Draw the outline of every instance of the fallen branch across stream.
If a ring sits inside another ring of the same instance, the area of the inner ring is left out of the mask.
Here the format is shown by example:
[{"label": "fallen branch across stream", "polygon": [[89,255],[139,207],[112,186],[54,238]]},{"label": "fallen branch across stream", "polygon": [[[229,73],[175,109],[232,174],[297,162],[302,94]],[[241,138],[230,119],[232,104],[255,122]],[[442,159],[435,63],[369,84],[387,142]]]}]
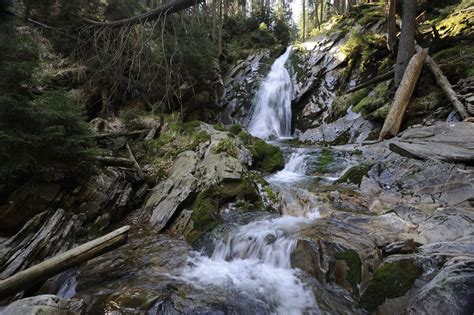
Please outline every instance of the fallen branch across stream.
[{"label": "fallen branch across stream", "polygon": [[8,278],[0,281],[0,297],[6,297],[27,289],[51,277],[72,267],[80,264],[114,249],[126,243],[130,226],[124,226],[106,235],[76,247],[54,257],[44,261],[34,266],[19,272]]}]

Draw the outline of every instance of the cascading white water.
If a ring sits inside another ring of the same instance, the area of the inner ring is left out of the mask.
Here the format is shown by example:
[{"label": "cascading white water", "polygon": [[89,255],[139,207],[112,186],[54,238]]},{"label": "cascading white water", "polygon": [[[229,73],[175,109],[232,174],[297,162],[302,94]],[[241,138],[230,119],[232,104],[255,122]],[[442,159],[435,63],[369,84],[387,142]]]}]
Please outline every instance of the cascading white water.
[{"label": "cascading white water", "polygon": [[292,82],[288,71],[284,66],[291,53],[291,46],[287,48],[286,52],[277,59],[272,66],[270,72],[262,84],[255,98],[251,113],[251,117],[248,126],[248,131],[253,135],[265,139],[267,139],[273,136],[279,138],[291,136],[291,121],[292,117],[291,108],[291,101],[293,93]]},{"label": "cascading white water", "polygon": [[295,152],[291,153],[289,159],[286,163],[284,169],[271,176],[269,179],[276,182],[291,182],[299,180],[305,177],[307,167],[306,163],[307,157],[307,150],[302,148],[298,148]]},{"label": "cascading white water", "polygon": [[[298,276],[298,270],[291,269],[291,254],[296,244],[294,237],[301,224],[312,221],[319,216],[318,210],[310,207],[301,207],[302,212],[292,211],[290,216],[287,211],[282,217],[276,219],[257,221],[240,226],[229,232],[225,239],[215,241],[215,249],[210,257],[197,252],[189,258],[189,263],[181,276],[188,281],[204,288],[215,286],[245,294],[250,298],[264,303],[271,313],[284,314],[318,314],[319,310],[313,292],[307,288]],[[248,126],[249,132],[253,135],[264,139],[290,137],[291,133],[291,114],[292,82],[285,64],[291,53],[291,46],[275,61],[256,97]],[[291,156],[283,171],[275,175],[287,182],[290,177],[304,177],[306,156],[304,149],[298,149]]]},{"label": "cascading white water", "polygon": [[284,216],[273,220],[256,221],[239,227],[230,233],[224,241],[216,241],[216,247],[210,258],[198,253],[194,256],[189,258],[190,263],[183,273],[184,278],[204,286],[216,285],[221,287],[234,289],[254,299],[264,302],[269,308],[272,313],[287,314],[318,313],[317,305],[312,292],[308,290],[297,276],[297,271],[291,268],[290,256],[296,242],[289,236],[296,232],[299,225],[309,220],[303,217]]}]

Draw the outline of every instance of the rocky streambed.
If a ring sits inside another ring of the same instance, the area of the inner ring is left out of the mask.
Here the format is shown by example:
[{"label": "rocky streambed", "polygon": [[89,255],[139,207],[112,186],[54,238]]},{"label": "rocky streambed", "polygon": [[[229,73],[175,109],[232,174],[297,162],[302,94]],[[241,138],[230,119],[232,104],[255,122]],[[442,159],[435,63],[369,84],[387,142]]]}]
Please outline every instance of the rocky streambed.
[{"label": "rocky streambed", "polygon": [[[37,193],[28,187],[16,192],[11,202],[0,209],[10,234],[0,240],[2,278],[8,276],[118,226],[131,224],[131,232],[126,245],[52,278],[38,286],[2,300],[1,314],[71,313],[84,314],[417,314],[473,314],[474,307],[474,124],[441,119],[441,110],[405,130],[396,138],[379,142],[369,141],[377,131],[380,116],[387,100],[379,96],[389,87],[382,84],[360,95],[338,96],[338,89],[355,86],[354,78],[366,76],[342,52],[350,37],[342,30],[321,35],[306,44],[307,52],[289,49],[270,67],[270,51],[258,51],[236,65],[225,77],[226,92],[222,100],[222,119],[227,123],[239,122],[248,127],[250,133],[236,125],[213,125],[197,122],[183,124],[166,118],[157,141],[146,144],[139,140],[132,144],[143,167],[145,178],[139,178],[134,170],[105,166],[96,176],[76,187],[43,186]],[[383,24],[378,18],[359,28],[361,32],[377,33]],[[13,220],[13,213],[23,213],[19,220]]]}]

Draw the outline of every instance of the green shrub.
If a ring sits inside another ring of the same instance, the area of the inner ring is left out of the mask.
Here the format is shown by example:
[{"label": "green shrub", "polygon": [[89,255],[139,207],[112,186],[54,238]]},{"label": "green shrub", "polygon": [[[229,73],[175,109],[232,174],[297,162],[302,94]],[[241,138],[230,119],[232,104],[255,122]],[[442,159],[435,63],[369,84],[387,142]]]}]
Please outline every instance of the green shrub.
[{"label": "green shrub", "polygon": [[225,128],[223,124],[221,123],[215,123],[217,124],[213,124],[213,128],[216,130],[221,131],[225,131]]},{"label": "green shrub", "polygon": [[229,127],[229,132],[235,135],[237,135],[242,131],[242,127],[238,124],[234,124]]},{"label": "green shrub", "polygon": [[238,154],[238,150],[237,146],[233,140],[228,138],[220,141],[215,148],[215,152],[218,153],[224,152],[228,154],[228,155],[236,158]]}]

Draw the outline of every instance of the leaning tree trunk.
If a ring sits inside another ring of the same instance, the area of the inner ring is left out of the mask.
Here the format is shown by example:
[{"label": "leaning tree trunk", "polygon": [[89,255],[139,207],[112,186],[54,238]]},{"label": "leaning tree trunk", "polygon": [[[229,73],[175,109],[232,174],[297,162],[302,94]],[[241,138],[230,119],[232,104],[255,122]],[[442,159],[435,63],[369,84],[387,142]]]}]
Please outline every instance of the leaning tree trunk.
[{"label": "leaning tree trunk", "polygon": [[379,140],[383,140],[388,136],[396,136],[398,133],[405,114],[406,109],[408,105],[422,69],[423,64],[428,54],[428,49],[423,49],[412,57],[407,67],[395,96],[394,101],[386,118],[381,133],[380,131]]},{"label": "leaning tree trunk", "polygon": [[[456,110],[462,118],[462,119],[466,119],[470,117],[469,113],[468,113],[463,105],[458,98],[449,81],[443,73],[439,66],[436,63],[430,56],[427,56],[425,63],[430,70],[433,74],[439,87],[441,88]],[[416,48],[417,51],[422,51],[420,50],[424,49],[417,45]]]},{"label": "leaning tree trunk", "polygon": [[416,15],[417,1],[413,0],[403,0],[402,27],[395,68],[395,86],[399,85],[401,81],[409,62],[415,51],[415,39],[416,19]]}]

